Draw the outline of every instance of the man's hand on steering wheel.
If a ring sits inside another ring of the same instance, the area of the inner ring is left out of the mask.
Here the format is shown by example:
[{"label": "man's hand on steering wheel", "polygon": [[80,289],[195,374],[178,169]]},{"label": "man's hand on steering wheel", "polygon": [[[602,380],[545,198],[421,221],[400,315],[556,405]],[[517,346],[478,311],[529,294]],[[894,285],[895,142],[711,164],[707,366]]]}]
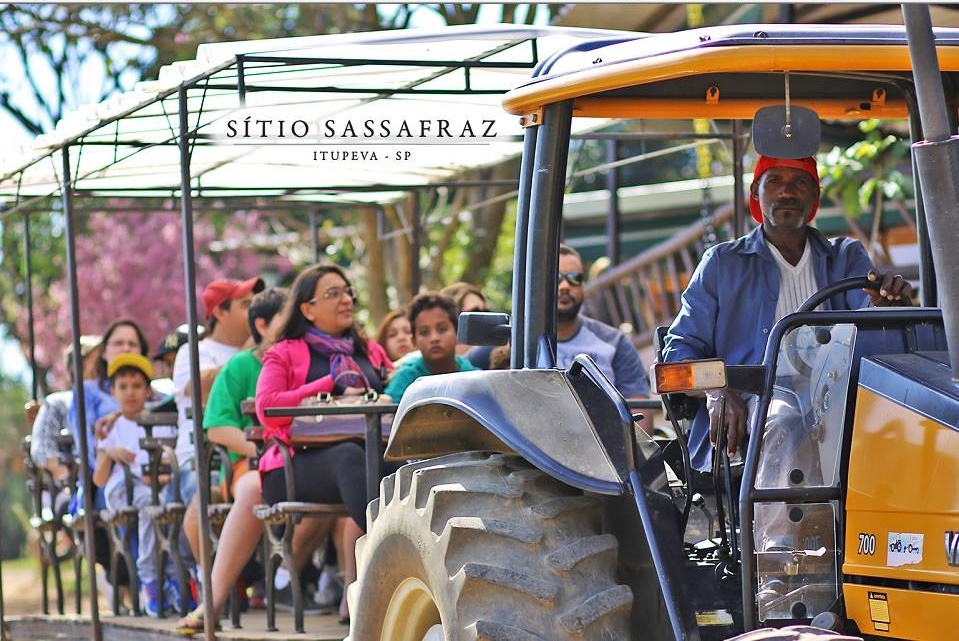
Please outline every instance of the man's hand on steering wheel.
[{"label": "man's hand on steering wheel", "polygon": [[[706,403],[710,424],[710,443],[715,447],[717,443],[721,421],[725,418],[726,440],[727,453],[731,458],[736,452],[744,448],[746,440],[746,431],[747,409],[745,403],[737,393],[719,390],[706,392]],[[725,414],[723,417],[723,409],[725,399]]]},{"label": "man's hand on steering wheel", "polygon": [[867,278],[871,281],[880,281],[879,291],[867,288],[863,290],[869,295],[873,306],[895,306],[909,303],[903,301],[911,301],[912,293],[912,286],[900,275],[894,275],[890,273],[880,273],[875,269],[868,271]]}]

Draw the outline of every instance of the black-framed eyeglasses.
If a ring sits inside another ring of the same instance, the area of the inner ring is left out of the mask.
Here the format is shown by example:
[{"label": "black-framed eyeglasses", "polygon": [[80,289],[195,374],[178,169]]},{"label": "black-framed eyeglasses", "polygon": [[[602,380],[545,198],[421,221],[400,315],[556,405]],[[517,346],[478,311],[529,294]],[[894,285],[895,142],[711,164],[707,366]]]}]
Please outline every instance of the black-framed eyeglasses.
[{"label": "black-framed eyeglasses", "polygon": [[577,287],[582,285],[584,281],[584,276],[583,272],[579,271],[564,272],[560,271],[558,274],[558,283],[564,280],[572,286]]},{"label": "black-framed eyeglasses", "polygon": [[356,294],[351,286],[346,286],[344,287],[331,287],[319,297],[315,297],[307,301],[310,305],[320,300],[339,300],[344,294],[349,296],[354,302],[356,299]]}]

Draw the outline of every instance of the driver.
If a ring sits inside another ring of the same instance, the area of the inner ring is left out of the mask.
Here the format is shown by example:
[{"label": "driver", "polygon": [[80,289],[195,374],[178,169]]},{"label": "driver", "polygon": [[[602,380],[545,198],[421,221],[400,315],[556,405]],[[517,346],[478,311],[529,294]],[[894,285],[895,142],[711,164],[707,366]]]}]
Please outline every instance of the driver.
[{"label": "driver", "polygon": [[[867,275],[870,280],[881,282],[879,290],[855,290],[831,297],[821,308],[835,310],[850,310],[864,307],[901,304],[912,295],[912,286],[900,276],[877,272],[860,242],[849,238],[828,239],[810,225],[820,204],[820,185],[815,158],[787,159],[759,156],[750,190],[749,210],[759,226],[746,236],[708,248],[682,296],[682,308],[670,327],[664,345],[663,356],[665,362],[718,357],[730,365],[761,364],[771,328],[782,317],[795,311],[806,299],[820,289],[845,278]],[[720,422],[722,404],[725,399],[725,423],[729,456],[734,455],[745,446],[747,405],[739,394],[712,390],[692,422],[689,445],[692,466],[701,471],[709,471]]]}]

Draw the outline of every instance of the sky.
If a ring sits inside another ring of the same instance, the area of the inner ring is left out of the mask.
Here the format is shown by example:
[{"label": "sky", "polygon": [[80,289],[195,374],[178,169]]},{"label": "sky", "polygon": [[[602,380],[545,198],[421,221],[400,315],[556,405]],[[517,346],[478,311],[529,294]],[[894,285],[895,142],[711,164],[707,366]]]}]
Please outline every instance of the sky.
[{"label": "sky", "polygon": [[30,384],[30,373],[27,361],[24,357],[19,344],[17,341],[8,336],[5,325],[0,325],[0,373],[4,377],[10,378],[21,381],[26,386]]}]

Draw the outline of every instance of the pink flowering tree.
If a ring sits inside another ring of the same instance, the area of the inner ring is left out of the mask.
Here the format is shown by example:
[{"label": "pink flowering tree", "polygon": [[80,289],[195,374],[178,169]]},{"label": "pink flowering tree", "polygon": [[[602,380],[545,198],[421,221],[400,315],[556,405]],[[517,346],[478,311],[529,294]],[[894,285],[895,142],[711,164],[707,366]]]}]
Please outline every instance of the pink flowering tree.
[{"label": "pink flowering tree", "polygon": [[[182,229],[179,212],[175,210],[149,211],[133,210],[126,212],[98,212],[82,218],[76,245],[81,332],[85,334],[100,334],[115,318],[128,317],[137,322],[145,333],[152,354],[161,338],[187,320],[184,282]],[[271,236],[269,215],[258,210],[231,214],[197,215],[194,225],[198,306],[203,286],[215,278],[247,278],[265,271],[284,275],[292,269],[291,263],[272,249],[264,249],[250,242]],[[72,336],[68,284],[65,271],[61,278],[53,280],[44,291],[34,291],[34,305],[37,363],[41,368],[51,370],[50,383],[61,387],[65,381],[62,353]],[[18,336],[27,336],[27,311],[21,308],[17,320]],[[126,204],[113,202],[111,210]]]}]

